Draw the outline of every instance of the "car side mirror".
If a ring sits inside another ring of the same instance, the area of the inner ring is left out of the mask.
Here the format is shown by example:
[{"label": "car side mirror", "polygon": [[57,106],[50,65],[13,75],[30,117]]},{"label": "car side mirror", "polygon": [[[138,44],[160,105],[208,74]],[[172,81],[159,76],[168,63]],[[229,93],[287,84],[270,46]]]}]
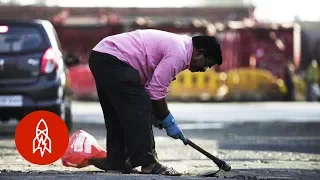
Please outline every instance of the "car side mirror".
[{"label": "car side mirror", "polygon": [[68,68],[76,65],[80,64],[80,60],[79,57],[73,54],[70,54],[66,55],[64,59],[65,59],[65,64],[66,64]]}]

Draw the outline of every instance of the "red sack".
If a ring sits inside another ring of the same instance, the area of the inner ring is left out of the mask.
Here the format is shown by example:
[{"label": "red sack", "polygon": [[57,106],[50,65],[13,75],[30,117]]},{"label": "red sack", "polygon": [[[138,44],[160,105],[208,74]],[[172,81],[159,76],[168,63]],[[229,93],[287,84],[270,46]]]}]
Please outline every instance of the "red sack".
[{"label": "red sack", "polygon": [[64,166],[69,167],[81,168],[89,166],[88,160],[91,158],[103,158],[107,156],[107,154],[106,150],[99,146],[96,140],[93,136],[82,130],[79,130],[73,134],[70,138],[69,140],[69,144],[67,149],[63,156],[62,155],[61,160]]}]

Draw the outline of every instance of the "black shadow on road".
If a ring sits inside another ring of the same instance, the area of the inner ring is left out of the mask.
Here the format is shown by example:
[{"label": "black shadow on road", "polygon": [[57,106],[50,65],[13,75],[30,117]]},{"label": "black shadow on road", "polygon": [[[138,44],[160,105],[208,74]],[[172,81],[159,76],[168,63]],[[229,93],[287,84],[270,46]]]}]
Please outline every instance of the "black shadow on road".
[{"label": "black shadow on road", "polygon": [[79,180],[85,180],[89,179],[96,180],[135,180],[169,180],[167,179],[176,180],[210,179],[219,180],[233,179],[262,180],[278,180],[282,179],[289,180],[294,180],[298,179],[307,180],[315,180],[319,179],[320,170],[316,169],[315,170],[293,169],[238,169],[228,172],[220,172],[211,178],[209,177],[203,178],[196,176],[187,176],[185,175],[180,177],[158,176],[152,175],[130,174],[113,174],[101,172],[87,172],[67,171],[63,172],[59,171],[35,171],[29,172],[9,171],[1,172],[1,180],[8,180],[23,179],[30,180],[55,179],[68,180],[72,179]]}]

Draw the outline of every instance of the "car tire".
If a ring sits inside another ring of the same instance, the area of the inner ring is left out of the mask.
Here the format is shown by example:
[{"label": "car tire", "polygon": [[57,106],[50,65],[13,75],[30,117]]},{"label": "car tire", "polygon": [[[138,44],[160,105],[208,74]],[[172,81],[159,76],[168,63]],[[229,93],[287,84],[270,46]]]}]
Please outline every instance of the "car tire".
[{"label": "car tire", "polygon": [[69,132],[71,132],[73,124],[72,114],[71,107],[71,100],[68,98],[64,98],[63,102],[60,106],[56,113],[56,114],[60,116],[61,119],[63,119],[67,127]]},{"label": "car tire", "polygon": [[66,124],[69,131],[70,132],[71,132],[73,123],[72,115],[71,106],[71,100],[68,98],[64,98],[66,99],[65,102],[65,116],[64,121]]},{"label": "car tire", "polygon": [[72,113],[71,108],[69,105],[67,108],[66,106],[65,117],[65,123],[69,131],[70,133],[71,131],[73,126]]}]

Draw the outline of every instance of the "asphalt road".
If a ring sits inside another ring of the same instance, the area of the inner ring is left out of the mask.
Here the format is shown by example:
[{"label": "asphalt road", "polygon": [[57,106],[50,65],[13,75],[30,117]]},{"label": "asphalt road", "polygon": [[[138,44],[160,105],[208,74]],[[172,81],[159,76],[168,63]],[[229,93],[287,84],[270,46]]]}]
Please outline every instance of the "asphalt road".
[{"label": "asphalt road", "polygon": [[[231,164],[233,169],[229,172],[219,172],[213,179],[312,179],[320,179],[320,104],[316,103],[235,103],[231,104],[225,103],[212,104],[178,103],[170,103],[169,107],[186,135],[188,137],[206,150]],[[0,179],[80,179],[110,179],[115,180],[130,179],[199,179],[196,175],[209,171],[217,170],[213,162],[190,147],[184,145],[179,141],[167,137],[165,131],[155,130],[156,146],[160,161],[186,174],[182,177],[172,178],[166,177],[139,175],[121,175],[96,172],[98,169],[91,167],[81,169],[65,168],[58,162],[48,167],[40,167],[28,164],[15,151],[12,135],[14,128],[11,124],[7,125],[1,124],[0,153]],[[103,123],[102,112],[98,103],[92,102],[77,102],[72,105],[75,119],[74,131],[82,129],[94,136],[102,147],[105,147],[105,136],[106,132]]]},{"label": "asphalt road", "polygon": [[[263,150],[284,151],[314,153],[320,153],[320,103],[272,103],[218,103],[214,104],[188,103],[172,103],[168,105],[173,114],[186,135],[191,138],[199,138],[219,141],[219,148],[225,149],[246,150]],[[103,124],[103,115],[99,104],[94,102],[87,102],[85,103],[76,103],[73,107],[73,112],[75,115],[75,122],[83,124],[78,129],[82,127],[86,129],[96,137],[103,137],[106,135],[100,132],[105,132]],[[155,129],[156,136],[166,136],[165,132]]]},{"label": "asphalt road", "polygon": [[[177,121],[194,123],[209,122],[209,123],[216,122],[226,123],[231,122],[270,122],[274,121],[287,122],[319,122],[320,112],[320,107],[319,103],[312,103],[298,102],[292,103],[270,102],[265,103],[171,103],[168,105],[170,110],[173,114]],[[103,118],[101,109],[99,104],[95,102],[87,102],[85,103],[75,103],[73,107],[73,111],[76,118],[76,122],[103,123]]]}]

